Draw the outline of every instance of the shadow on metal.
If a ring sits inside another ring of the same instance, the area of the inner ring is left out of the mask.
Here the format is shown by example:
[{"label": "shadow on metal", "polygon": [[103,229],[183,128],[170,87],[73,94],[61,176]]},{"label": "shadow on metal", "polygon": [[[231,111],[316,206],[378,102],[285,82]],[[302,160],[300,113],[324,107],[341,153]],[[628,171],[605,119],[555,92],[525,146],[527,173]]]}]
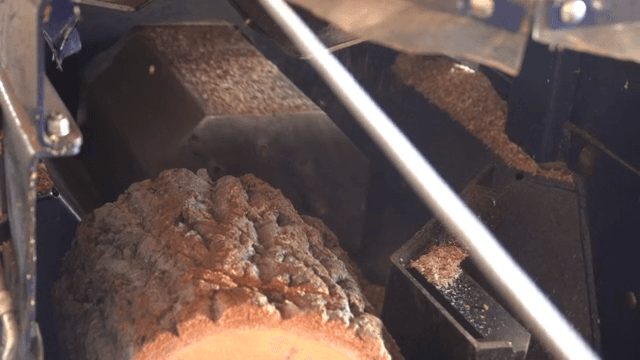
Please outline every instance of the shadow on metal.
[{"label": "shadow on metal", "polygon": [[[591,257],[591,242],[587,224],[584,191],[580,182],[575,185],[548,180],[523,174],[501,165],[489,166],[460,194],[467,203],[490,228],[514,258],[535,281],[586,340],[597,350],[600,346],[600,340]],[[447,318],[446,327],[457,323],[458,332],[465,320],[468,324],[465,331],[486,336],[477,329],[478,317],[469,309],[481,309],[493,298],[506,309],[514,313],[502,296],[491,287],[486,279],[469,259],[462,262],[463,275],[452,291],[439,291],[412,269],[407,268],[408,264],[424,253],[443,230],[435,220],[431,221],[392,256],[393,268],[389,279],[383,312],[383,321],[409,359],[417,359],[418,348],[434,341],[434,334],[423,329],[441,308],[420,304],[438,298],[434,291],[441,293],[439,299],[462,306],[449,306],[450,317],[437,316],[440,322]],[[536,339],[532,338],[526,359],[552,359]],[[447,338],[457,339],[467,346],[474,343],[452,335]]]},{"label": "shadow on metal", "polygon": [[38,198],[36,208],[36,215],[37,251],[38,261],[37,265],[36,318],[41,330],[44,347],[44,359],[65,359],[59,347],[57,322],[52,299],[53,284],[58,280],[62,259],[70,247],[80,221],[79,217],[54,187],[51,193]]}]

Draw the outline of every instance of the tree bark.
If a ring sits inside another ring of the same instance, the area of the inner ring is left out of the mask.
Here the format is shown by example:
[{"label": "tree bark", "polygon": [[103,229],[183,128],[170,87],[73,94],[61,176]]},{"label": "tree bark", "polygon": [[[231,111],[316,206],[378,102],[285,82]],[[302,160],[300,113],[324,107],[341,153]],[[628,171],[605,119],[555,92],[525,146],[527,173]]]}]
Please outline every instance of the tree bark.
[{"label": "tree bark", "polygon": [[289,201],[278,191],[250,174],[238,178],[227,176],[213,182],[203,169],[195,173],[182,169],[164,171],[155,181],[146,180],[132,185],[115,203],[106,204],[85,218],[63,263],[63,273],[54,290],[61,342],[70,359],[341,359],[390,359],[383,339],[384,328],[361,291],[356,272],[333,234],[317,219],[299,216]]}]

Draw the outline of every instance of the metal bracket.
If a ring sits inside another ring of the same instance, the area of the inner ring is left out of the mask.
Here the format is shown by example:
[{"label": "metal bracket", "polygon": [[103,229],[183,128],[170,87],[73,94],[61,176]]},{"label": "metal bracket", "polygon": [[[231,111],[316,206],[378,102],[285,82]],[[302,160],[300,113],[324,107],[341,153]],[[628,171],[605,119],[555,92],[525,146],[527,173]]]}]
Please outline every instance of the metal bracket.
[{"label": "metal bracket", "polygon": [[527,14],[527,10],[520,4],[507,0],[464,0],[459,10],[459,12],[465,15],[494,26],[512,32],[518,32]]},{"label": "metal bracket", "polygon": [[[619,60],[640,63],[640,56],[637,50],[640,48],[640,28],[637,21],[640,17],[640,5],[634,4],[626,0],[617,1],[615,7],[612,2],[616,0],[588,0],[576,0],[556,3],[547,0],[535,2],[534,21],[531,36],[532,40],[547,45],[552,49],[567,49]],[[567,21],[562,21],[562,16]],[[622,7],[626,3],[627,8]],[[628,11],[620,11],[624,8]]]},{"label": "metal bracket", "polygon": [[466,16],[474,19],[511,32],[518,32],[527,14],[527,10],[520,1],[502,0],[467,0],[447,1],[435,0],[409,0],[431,10],[444,12]]},{"label": "metal bracket", "polygon": [[[35,301],[36,241],[35,236],[36,164],[39,158],[72,155],[79,153],[82,137],[79,129],[72,121],[69,134],[58,139],[56,148],[45,148],[38,139],[36,126],[30,119],[14,93],[6,72],[0,71],[0,100],[2,104],[3,116],[5,176],[12,246],[15,266],[5,269],[10,273],[8,286],[13,298],[18,317],[18,327],[20,334],[18,341],[18,359],[37,358],[29,349],[41,348],[41,344],[32,346],[33,339],[37,339],[37,325],[35,321]],[[45,85],[50,101],[45,101],[52,112],[69,115],[48,80]]]},{"label": "metal bracket", "polygon": [[[79,153],[82,137],[79,129],[74,123],[70,114],[44,73],[44,52],[43,25],[46,8],[51,6],[51,1],[33,0],[6,0],[0,3],[0,66],[0,103],[2,107],[4,144],[5,189],[8,206],[12,257],[5,254],[5,268],[8,289],[11,294],[17,318],[17,330],[16,359],[39,359],[43,357],[42,341],[36,321],[35,305],[36,285],[35,193],[36,164],[39,159],[48,157],[73,155]],[[66,117],[68,128],[62,133],[50,133],[47,126],[51,117],[44,114]]]},{"label": "metal bracket", "polygon": [[564,1],[555,1],[548,4],[549,22],[550,29],[559,30],[590,26],[609,25],[623,23],[630,23],[640,20],[640,2],[629,0],[568,0]]},{"label": "metal bracket", "polygon": [[65,58],[78,52],[81,50],[81,43],[79,34],[76,27],[80,19],[80,11],[78,7],[74,6],[70,0],[55,0],[55,4],[47,6],[45,10],[43,22],[43,35],[53,54],[53,59],[57,64],[59,70],[62,70],[62,62]]}]

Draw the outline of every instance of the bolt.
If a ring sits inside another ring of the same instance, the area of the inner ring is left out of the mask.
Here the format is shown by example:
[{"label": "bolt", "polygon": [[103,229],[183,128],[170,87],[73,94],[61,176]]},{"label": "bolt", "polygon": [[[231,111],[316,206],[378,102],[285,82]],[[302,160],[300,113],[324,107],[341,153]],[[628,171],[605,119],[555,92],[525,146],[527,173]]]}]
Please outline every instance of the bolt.
[{"label": "bolt", "polygon": [[482,19],[486,19],[490,18],[493,14],[495,10],[495,5],[494,0],[470,0],[470,10],[473,15],[477,17]]},{"label": "bolt", "polygon": [[627,305],[630,309],[635,309],[637,306],[637,299],[635,293],[630,291],[631,292],[627,292],[625,296]]},{"label": "bolt", "polygon": [[600,11],[604,9],[604,5],[602,1],[603,0],[592,0],[592,7],[596,10]]},{"label": "bolt", "polygon": [[47,132],[50,137],[57,139],[64,137],[70,133],[70,121],[65,115],[58,113],[53,113],[55,114],[50,114],[47,120]]},{"label": "bolt", "polygon": [[587,11],[587,7],[584,1],[580,0],[570,0],[565,2],[562,6],[560,10],[560,17],[561,21],[567,24],[577,24],[583,21]]}]

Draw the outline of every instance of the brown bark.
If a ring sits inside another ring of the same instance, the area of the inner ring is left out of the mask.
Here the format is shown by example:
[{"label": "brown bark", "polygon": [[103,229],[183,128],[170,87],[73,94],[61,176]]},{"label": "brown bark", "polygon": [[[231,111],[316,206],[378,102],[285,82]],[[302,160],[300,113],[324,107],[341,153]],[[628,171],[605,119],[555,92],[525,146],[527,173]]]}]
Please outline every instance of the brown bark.
[{"label": "brown bark", "polygon": [[164,171],[156,181],[144,181],[133,185],[114,203],[105,204],[83,220],[71,250],[64,259],[63,274],[54,291],[60,328],[60,340],[71,359],[149,359],[162,358],[185,359],[207,358],[236,359],[302,359],[313,358],[390,359],[383,340],[383,325],[371,312],[371,307],[361,292],[355,272],[334,236],[320,220],[299,216],[289,201],[278,191],[251,175],[238,178],[228,176],[213,182],[203,169],[194,174],[186,169]]}]

